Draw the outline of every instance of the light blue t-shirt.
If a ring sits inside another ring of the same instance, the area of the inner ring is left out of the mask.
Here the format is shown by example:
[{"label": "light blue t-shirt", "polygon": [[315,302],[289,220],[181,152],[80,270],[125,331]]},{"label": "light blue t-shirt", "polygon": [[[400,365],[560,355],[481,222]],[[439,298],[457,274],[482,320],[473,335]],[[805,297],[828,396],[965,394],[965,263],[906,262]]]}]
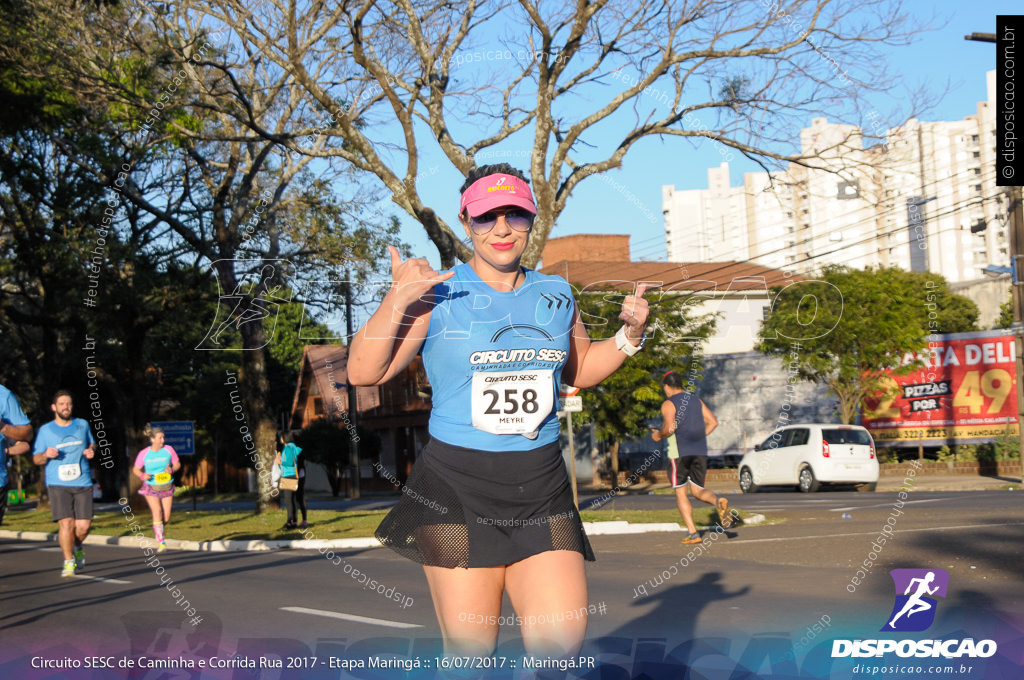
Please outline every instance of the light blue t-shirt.
[{"label": "light blue t-shirt", "polygon": [[61,454],[56,458],[48,460],[45,467],[46,486],[63,486],[84,487],[93,485],[89,463],[82,453],[94,440],[87,421],[76,417],[69,425],[61,427],[54,421],[49,422],[39,428],[33,451],[34,454],[43,453],[49,447],[55,447]]},{"label": "light blue t-shirt", "polygon": [[[4,386],[0,385],[0,426],[7,424],[18,426],[30,424],[29,420],[22,410],[18,401],[14,394]],[[0,487],[6,486],[8,480],[7,467],[7,456],[6,452],[8,441],[4,436],[0,435]]]},{"label": "light blue t-shirt", "polygon": [[435,288],[435,302],[422,354],[427,377],[433,389],[429,431],[432,437],[449,444],[488,451],[531,450],[557,441],[559,428],[556,414],[561,373],[569,352],[575,307],[570,286],[564,279],[523,268],[525,282],[513,291],[499,292],[483,281],[467,263],[454,267],[455,276]]},{"label": "light blue t-shirt", "polygon": [[153,475],[165,472],[167,467],[179,462],[178,457],[173,447],[165,444],[160,450],[152,450],[151,447],[147,447],[140,451],[136,458],[135,467],[142,468],[144,472]]},{"label": "light blue t-shirt", "polygon": [[281,471],[282,477],[296,477],[296,468],[298,457],[301,453],[302,449],[293,443],[287,443],[281,451]]}]

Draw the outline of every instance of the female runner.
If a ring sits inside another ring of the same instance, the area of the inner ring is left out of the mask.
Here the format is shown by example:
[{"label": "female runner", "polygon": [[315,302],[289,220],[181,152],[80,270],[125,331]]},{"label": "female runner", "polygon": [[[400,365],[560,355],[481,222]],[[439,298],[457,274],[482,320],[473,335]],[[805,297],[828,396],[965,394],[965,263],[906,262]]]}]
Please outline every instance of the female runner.
[{"label": "female runner", "polygon": [[155,538],[158,543],[158,553],[166,550],[164,531],[165,525],[169,520],[173,500],[174,488],[173,473],[178,471],[181,466],[178,456],[172,447],[163,445],[165,436],[162,429],[148,425],[144,433],[150,440],[151,444],[138,453],[134,466],[134,472],[142,480],[143,484],[138,493],[145,497],[152,514]]},{"label": "female runner", "polygon": [[567,282],[520,266],[537,210],[525,176],[505,163],[473,169],[462,188],[459,219],[474,248],[471,260],[440,274],[421,258],[402,261],[396,248],[390,247],[393,284],[379,308],[351,340],[347,379],[355,385],[380,385],[402,371],[420,352],[433,390],[428,442],[416,461],[402,498],[376,531],[382,543],[423,565],[448,655],[491,654],[496,644],[503,592],[507,592],[517,615],[526,652],[539,656],[573,655],[581,648],[586,628],[587,590],[583,560],[595,559],[576,510],[558,442],[557,399],[560,382],[586,388],[600,383],[642,347],[648,311],[642,286],[624,299],[620,318],[625,323],[614,338],[591,343]]}]

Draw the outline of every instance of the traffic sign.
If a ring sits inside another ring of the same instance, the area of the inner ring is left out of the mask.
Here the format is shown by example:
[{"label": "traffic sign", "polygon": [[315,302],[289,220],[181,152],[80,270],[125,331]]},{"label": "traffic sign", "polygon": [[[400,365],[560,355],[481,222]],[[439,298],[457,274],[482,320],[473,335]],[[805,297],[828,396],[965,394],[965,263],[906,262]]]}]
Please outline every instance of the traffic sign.
[{"label": "traffic sign", "polygon": [[195,455],[194,421],[167,421],[165,422],[152,422],[151,426],[155,428],[158,427],[163,430],[165,437],[165,444],[171,446],[179,456],[190,455]]},{"label": "traffic sign", "polygon": [[568,412],[578,412],[582,411],[583,401],[581,396],[567,396],[562,399],[562,410]]}]

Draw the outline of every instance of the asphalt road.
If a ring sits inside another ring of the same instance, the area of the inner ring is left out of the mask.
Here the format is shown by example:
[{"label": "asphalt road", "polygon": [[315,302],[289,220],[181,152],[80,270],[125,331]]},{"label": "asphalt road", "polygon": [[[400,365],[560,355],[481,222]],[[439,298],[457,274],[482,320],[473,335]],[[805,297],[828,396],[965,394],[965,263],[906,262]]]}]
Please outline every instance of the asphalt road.
[{"label": "asphalt road", "polygon": [[[666,659],[684,659],[696,669],[691,677],[729,678],[741,661],[763,678],[801,658],[806,665],[818,639],[877,637],[893,606],[894,587],[887,571],[898,568],[939,568],[950,573],[949,589],[929,633],[978,638],[1007,634],[1020,663],[1024,605],[1024,495],[1019,491],[914,493],[904,502],[894,493],[764,494],[729,497],[741,509],[762,512],[778,523],[706,534],[701,554],[679,543],[682,534],[662,533],[592,537],[598,561],[588,565],[591,613],[584,653],[621,670],[594,677],[658,677]],[[79,578],[59,578],[60,555],[56,545],[0,540],[0,677],[20,677],[29,658],[83,658],[90,655],[209,658],[312,657],[317,660],[365,658],[387,652],[430,658],[437,650],[438,628],[421,568],[384,549],[348,550],[324,557],[312,550],[247,553],[166,552],[155,565],[137,548],[88,546],[86,567]],[[119,677],[346,678],[344,671],[323,666],[299,671],[232,669],[202,676],[164,669],[121,671]],[[522,653],[508,603],[497,653],[511,657]],[[672,495],[617,498],[617,507],[674,507]],[[383,595],[360,585],[363,573],[383,586]],[[185,612],[190,605],[203,620],[194,626]],[[819,677],[857,677],[845,671]],[[172,579],[175,595],[160,583]],[[115,677],[98,672],[78,677]]]}]

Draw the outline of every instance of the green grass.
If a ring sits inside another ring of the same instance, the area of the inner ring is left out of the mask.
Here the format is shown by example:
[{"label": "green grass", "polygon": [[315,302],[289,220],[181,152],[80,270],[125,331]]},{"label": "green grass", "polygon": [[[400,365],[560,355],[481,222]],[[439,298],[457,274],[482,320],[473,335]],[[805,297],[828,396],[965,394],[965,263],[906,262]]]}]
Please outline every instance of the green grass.
[{"label": "green grass", "polygon": [[[294,540],[304,538],[303,532],[297,529],[287,531],[282,528],[286,518],[284,510],[273,510],[256,516],[250,511],[193,511],[174,508],[166,530],[167,538],[200,541],[237,540]],[[309,528],[315,539],[328,539],[370,537],[387,511],[361,511],[339,512],[324,510],[313,510],[308,513]],[[51,519],[49,510],[8,512],[3,528],[12,531],[34,531],[48,533],[55,533],[55,524]],[[121,513],[106,512],[95,514],[91,533],[113,536],[126,536],[134,534],[129,527],[130,521]],[[135,520],[147,536],[152,534],[152,519],[148,509],[133,508]]]},{"label": "green grass", "polygon": [[[580,513],[584,522],[610,521],[627,521],[633,523],[679,523],[682,527],[682,517],[675,508],[662,510],[624,510],[606,509],[595,511],[584,510]],[[694,511],[694,522],[699,525],[711,525],[717,523],[717,512],[709,507],[696,507]],[[742,519],[748,514],[740,510],[736,510]]]},{"label": "green grass", "polygon": [[[254,503],[257,497],[255,493],[250,492],[212,493],[200,488],[196,496],[197,502],[221,502],[250,501]],[[193,491],[191,487],[184,487],[176,486],[174,496],[175,502],[186,503],[191,501],[193,497]]]},{"label": "green grass", "polygon": [[[167,538],[200,541],[240,540],[297,540],[305,537],[300,529],[284,531],[285,511],[276,509],[256,516],[250,510],[192,511],[175,506],[166,530]],[[310,538],[325,540],[345,538],[371,537],[387,510],[349,511],[311,510],[308,515]],[[634,523],[682,523],[678,510],[617,510],[613,508],[581,512],[582,519],[588,522],[611,521],[626,521]],[[48,510],[22,510],[13,505],[8,511],[3,528],[7,530],[54,533],[56,528]],[[130,520],[120,512],[96,513],[92,527],[92,534],[126,537],[134,532],[129,528]],[[147,508],[132,507],[136,521],[147,536],[152,534],[151,517]],[[697,507],[694,512],[694,520],[699,525],[713,525],[717,516],[711,507]]]}]

